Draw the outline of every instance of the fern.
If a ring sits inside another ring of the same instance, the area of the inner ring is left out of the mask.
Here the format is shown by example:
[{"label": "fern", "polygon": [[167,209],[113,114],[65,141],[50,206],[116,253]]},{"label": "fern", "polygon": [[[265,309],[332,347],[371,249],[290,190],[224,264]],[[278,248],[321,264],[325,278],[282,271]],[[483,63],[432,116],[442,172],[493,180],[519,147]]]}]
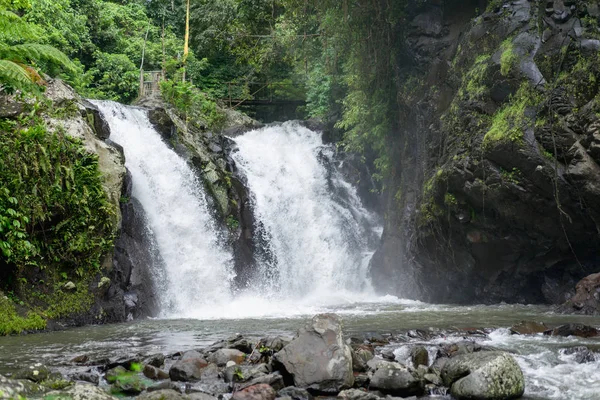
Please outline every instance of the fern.
[{"label": "fern", "polygon": [[19,88],[23,88],[30,85],[34,82],[31,77],[23,66],[16,63],[12,61],[0,59],[0,82],[8,83],[12,86]]},{"label": "fern", "polygon": [[75,71],[77,66],[61,51],[51,46],[34,42],[40,38],[38,27],[21,19],[18,15],[10,11],[0,2],[0,92],[6,87],[10,87],[23,90],[29,89],[43,82],[38,72],[32,65],[37,63],[44,62],[50,65],[60,66],[67,71]]}]

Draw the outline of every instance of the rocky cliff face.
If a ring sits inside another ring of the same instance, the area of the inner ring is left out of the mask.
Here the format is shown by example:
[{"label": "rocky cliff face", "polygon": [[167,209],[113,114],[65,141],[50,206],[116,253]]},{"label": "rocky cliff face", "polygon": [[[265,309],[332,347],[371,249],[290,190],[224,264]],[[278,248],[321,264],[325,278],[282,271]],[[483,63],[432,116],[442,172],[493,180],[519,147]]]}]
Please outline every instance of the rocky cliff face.
[{"label": "rocky cliff face", "polygon": [[389,194],[386,225],[382,243],[372,262],[372,275],[380,290],[437,302],[564,302],[580,278],[599,269],[598,250],[600,246],[600,118],[599,7],[597,1],[516,1],[481,1],[431,1],[413,10],[406,38],[406,71],[400,72],[399,91],[403,94],[400,127],[393,140],[397,158],[396,170],[389,186],[399,189]]}]

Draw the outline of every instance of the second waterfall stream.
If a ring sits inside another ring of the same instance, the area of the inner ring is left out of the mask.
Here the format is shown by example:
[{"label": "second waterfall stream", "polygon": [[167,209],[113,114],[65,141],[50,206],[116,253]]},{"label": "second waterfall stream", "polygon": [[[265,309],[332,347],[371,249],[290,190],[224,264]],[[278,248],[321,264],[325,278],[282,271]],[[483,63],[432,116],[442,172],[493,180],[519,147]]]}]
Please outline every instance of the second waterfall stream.
[{"label": "second waterfall stream", "polygon": [[162,318],[192,318],[203,319],[298,315],[314,313],[336,306],[374,299],[368,275],[368,263],[374,250],[369,239],[380,234],[376,218],[363,207],[354,187],[346,182],[338,170],[333,147],[322,143],[321,135],[292,122],[251,131],[234,139],[237,147],[231,154],[248,188],[262,248],[250,281],[245,288],[235,288],[232,251],[223,232],[210,209],[203,186],[192,167],[165,143],[149,121],[146,110],[107,101],[95,101],[111,128],[110,139],[123,147],[128,170],[132,173],[133,195],[139,200],[147,216],[147,227],[153,234],[164,263],[164,271],[154,271]]}]

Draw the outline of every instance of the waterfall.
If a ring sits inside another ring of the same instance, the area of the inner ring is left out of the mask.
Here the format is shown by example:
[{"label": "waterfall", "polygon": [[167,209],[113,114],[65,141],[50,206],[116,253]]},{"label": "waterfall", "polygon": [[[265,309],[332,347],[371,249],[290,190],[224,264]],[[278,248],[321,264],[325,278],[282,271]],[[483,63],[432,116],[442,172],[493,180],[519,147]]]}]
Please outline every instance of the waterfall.
[{"label": "waterfall", "polygon": [[139,200],[147,215],[148,228],[156,239],[157,250],[164,261],[164,270],[154,274],[162,317],[212,319],[312,314],[332,307],[373,299],[368,274],[368,264],[380,233],[375,217],[363,207],[354,187],[343,179],[333,147],[322,143],[321,135],[292,122],[249,132],[235,139],[236,148],[232,156],[248,186],[262,247],[256,270],[245,288],[234,288],[233,256],[224,234],[214,220],[207,202],[202,184],[189,164],[167,145],[149,121],[146,110],[107,101],[94,101],[110,125],[111,139],[123,147],[127,166],[132,175],[134,196]]},{"label": "waterfall", "polygon": [[323,302],[356,299],[359,294],[369,293],[368,263],[373,253],[373,237],[378,237],[380,233],[375,217],[363,207],[354,187],[344,180],[335,164],[335,152],[332,146],[324,145],[320,134],[312,131],[295,122],[289,122],[252,131],[234,139],[238,149],[231,155],[241,173],[246,179],[251,195],[255,217],[258,222],[258,233],[266,245],[265,254],[251,286],[259,287],[263,295],[285,301],[311,301]]},{"label": "waterfall", "polygon": [[133,196],[139,200],[147,214],[149,227],[155,235],[158,249],[164,261],[166,282],[157,282],[157,286],[163,288],[159,294],[162,317],[190,317],[200,310],[210,310],[214,303],[226,303],[231,299],[232,253],[221,245],[224,240],[210,213],[201,184],[188,163],[167,146],[151,124],[145,110],[107,101],[94,101],[110,125],[112,140],[123,147],[126,160],[126,166],[131,173],[133,182]]}]

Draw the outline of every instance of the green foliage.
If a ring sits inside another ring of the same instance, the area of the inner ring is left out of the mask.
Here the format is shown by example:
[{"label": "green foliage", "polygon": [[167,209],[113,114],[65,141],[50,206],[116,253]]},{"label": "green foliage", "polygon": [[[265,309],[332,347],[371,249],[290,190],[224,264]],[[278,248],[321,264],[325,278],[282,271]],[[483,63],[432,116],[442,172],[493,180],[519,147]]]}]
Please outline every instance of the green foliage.
[{"label": "green foliage", "polygon": [[65,54],[53,47],[39,42],[41,38],[40,30],[34,25],[27,22],[14,12],[16,7],[5,3],[0,5],[0,92],[8,87],[9,89],[34,90],[36,82],[40,85],[43,81],[35,67],[38,64],[49,66],[60,67],[68,71],[73,71],[77,68]]},{"label": "green foliage", "polygon": [[480,55],[474,62],[472,67],[464,76],[462,85],[459,91],[459,95],[462,99],[471,100],[479,99],[486,91],[487,87],[485,84],[485,78],[488,68],[490,55]]},{"label": "green foliage", "polygon": [[226,219],[226,223],[227,227],[231,230],[235,230],[239,228],[239,221],[232,215],[228,215]]},{"label": "green foliage", "polygon": [[[535,115],[529,117],[527,110],[539,104],[541,100],[539,95],[535,91],[529,83],[523,83],[517,92],[504,107],[497,111],[493,117],[491,126],[484,138],[483,143],[484,148],[488,149],[497,143],[512,143],[518,145],[522,144],[524,135],[524,130],[532,126],[535,121]],[[536,110],[531,110],[534,115]]]},{"label": "green foliage", "polygon": [[501,74],[506,77],[510,72],[516,65],[519,61],[519,57],[514,50],[514,46],[511,38],[505,40],[502,44],[501,48],[502,52],[500,60],[501,66]]},{"label": "green foliage", "polygon": [[125,54],[120,54],[98,53],[95,66],[90,71],[95,79],[96,89],[92,91],[96,97],[118,101],[129,102],[133,100],[137,97],[139,86],[139,71],[130,59]]},{"label": "green foliage", "polygon": [[165,101],[173,106],[184,119],[199,124],[204,120],[206,128],[216,130],[223,126],[226,117],[224,112],[218,107],[215,101],[209,98],[207,94],[200,91],[192,84],[188,82],[175,82],[171,80],[161,82],[161,93]]},{"label": "green foliage", "polygon": [[6,297],[5,298],[0,291],[0,335],[5,335],[21,333],[22,331],[39,330],[45,329],[46,325],[46,322],[38,313],[31,311],[25,316],[20,316],[16,311],[14,303]]}]

